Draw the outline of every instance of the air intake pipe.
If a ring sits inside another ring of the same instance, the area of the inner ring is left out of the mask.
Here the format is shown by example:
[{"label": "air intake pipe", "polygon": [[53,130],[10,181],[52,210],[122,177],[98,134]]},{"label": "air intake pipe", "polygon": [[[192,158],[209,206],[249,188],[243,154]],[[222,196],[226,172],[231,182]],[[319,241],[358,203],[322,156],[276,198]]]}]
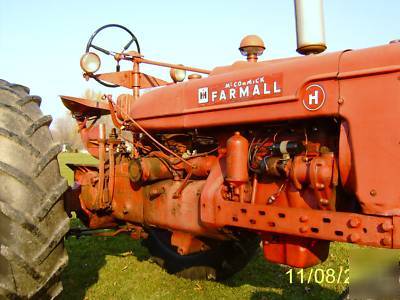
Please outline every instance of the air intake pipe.
[{"label": "air intake pipe", "polygon": [[297,39],[297,52],[304,55],[315,54],[323,52],[326,48],[324,27],[323,4],[323,0],[294,0],[295,8],[296,27]]}]

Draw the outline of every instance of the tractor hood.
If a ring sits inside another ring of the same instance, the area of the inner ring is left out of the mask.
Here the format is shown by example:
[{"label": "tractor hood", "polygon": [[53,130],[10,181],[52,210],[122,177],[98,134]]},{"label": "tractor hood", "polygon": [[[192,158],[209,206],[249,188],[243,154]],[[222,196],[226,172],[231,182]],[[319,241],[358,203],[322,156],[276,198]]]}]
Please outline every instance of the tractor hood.
[{"label": "tractor hood", "polygon": [[[241,61],[229,66],[215,68],[208,77],[200,79],[194,79],[184,82],[156,89],[141,96],[131,107],[130,115],[143,126],[150,130],[177,130],[182,129],[221,126],[228,126],[234,124],[242,124],[328,116],[339,114],[339,79],[347,74],[351,76],[369,76],[379,69],[383,70],[388,68],[399,67],[400,43],[395,43],[382,46],[353,51],[349,50],[325,54],[305,56],[259,62],[253,62]],[[316,96],[315,86],[319,89],[319,99],[308,98],[308,91],[313,90]]]}]

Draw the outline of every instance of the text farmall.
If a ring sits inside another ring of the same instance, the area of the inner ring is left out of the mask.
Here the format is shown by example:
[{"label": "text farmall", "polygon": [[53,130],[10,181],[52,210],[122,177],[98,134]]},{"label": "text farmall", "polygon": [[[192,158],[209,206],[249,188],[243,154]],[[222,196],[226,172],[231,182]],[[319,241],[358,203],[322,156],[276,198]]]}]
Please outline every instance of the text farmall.
[{"label": "text farmall", "polygon": [[247,80],[242,80],[234,81],[226,83],[220,87],[213,88],[209,87],[200,88],[198,91],[198,102],[201,104],[210,104],[222,101],[231,100],[240,100],[250,98],[256,98],[259,96],[273,96],[281,94],[282,91],[280,82],[271,78],[266,78],[265,76],[261,76],[256,78]]}]

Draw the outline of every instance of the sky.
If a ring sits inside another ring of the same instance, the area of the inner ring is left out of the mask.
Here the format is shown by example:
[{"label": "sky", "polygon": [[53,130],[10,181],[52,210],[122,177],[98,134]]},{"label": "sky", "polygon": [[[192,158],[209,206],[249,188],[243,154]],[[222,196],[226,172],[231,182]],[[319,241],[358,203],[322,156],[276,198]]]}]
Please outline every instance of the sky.
[{"label": "sky", "polygon": [[[200,68],[211,69],[218,66],[231,64],[235,61],[244,59],[238,51],[239,42],[246,34],[257,34],[265,41],[266,50],[260,60],[297,56],[294,10],[293,0],[211,1],[207,0],[187,1],[159,0],[141,1],[90,1],[0,0],[0,78],[11,82],[29,86],[32,94],[43,96],[41,109],[55,118],[62,116],[66,111],[57,95],[82,96],[86,88],[105,93],[115,92],[98,84],[92,80],[87,82],[83,79],[79,61],[90,35],[100,26],[110,23],[117,23],[128,27],[138,38],[142,54],[149,59],[173,63],[180,63]],[[347,49],[357,49],[385,44],[394,39],[400,39],[399,13],[400,9],[400,0],[373,1],[350,0],[324,0],[326,40],[329,52]],[[126,44],[128,37],[120,32],[108,30],[95,41],[98,45],[117,52]],[[156,67],[144,68],[144,72],[169,80],[168,70]],[[111,72],[115,70],[113,58],[102,55],[102,72]]]}]

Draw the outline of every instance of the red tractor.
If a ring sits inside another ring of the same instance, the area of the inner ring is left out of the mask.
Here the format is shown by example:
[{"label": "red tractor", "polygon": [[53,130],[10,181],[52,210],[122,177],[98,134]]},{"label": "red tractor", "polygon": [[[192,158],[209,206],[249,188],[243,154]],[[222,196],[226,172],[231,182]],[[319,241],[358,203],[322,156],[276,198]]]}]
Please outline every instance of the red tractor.
[{"label": "red tractor", "polygon": [[[122,25],[110,24],[96,30],[89,41],[81,61],[84,76],[108,87],[125,87],[133,92],[99,102],[61,95],[63,103],[76,119],[84,146],[99,162],[98,166],[73,165],[75,184],[70,189],[60,175],[56,158],[61,148],[53,143],[48,127],[52,118],[41,114],[39,97],[30,96],[28,88],[0,81],[0,174],[2,183],[0,193],[0,296],[54,298],[62,289],[58,276],[68,260],[62,241],[69,228],[68,216],[73,211],[89,229],[114,229],[116,233],[125,232],[136,238],[143,238],[143,243],[166,271],[188,278],[203,279],[223,279],[242,269],[262,243],[265,258],[271,262],[304,268],[318,264],[328,257],[330,240],[377,247],[400,248],[400,194],[397,186],[400,167],[400,131],[399,127],[400,99],[400,42],[366,49],[319,54],[325,50],[320,2],[310,10],[305,9],[306,1],[296,1],[298,52],[306,56],[264,61],[257,60],[266,47],[258,36],[246,36],[238,48],[247,60],[208,70],[150,60],[142,56],[138,41],[132,32]],[[131,38],[120,53],[107,50],[94,43],[97,35],[110,28],[126,31]],[[141,72],[142,63],[170,68],[172,83]],[[111,56],[117,63],[117,72],[98,74],[101,58],[92,50]],[[115,126],[109,131],[101,120],[103,115],[110,115]],[[130,70],[119,70],[122,62],[133,64]]]}]

